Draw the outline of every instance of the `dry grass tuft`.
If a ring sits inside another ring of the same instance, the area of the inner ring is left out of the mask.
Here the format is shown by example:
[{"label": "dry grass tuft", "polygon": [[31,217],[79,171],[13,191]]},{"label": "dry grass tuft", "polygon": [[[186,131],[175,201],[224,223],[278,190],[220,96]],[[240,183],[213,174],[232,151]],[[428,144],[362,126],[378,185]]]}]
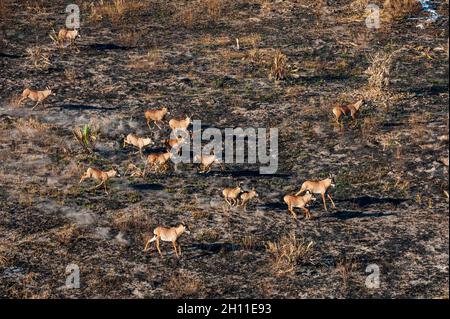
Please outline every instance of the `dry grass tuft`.
[{"label": "dry grass tuft", "polygon": [[135,0],[111,0],[107,1],[103,0],[100,0],[96,3],[91,3],[90,12],[90,19],[95,22],[99,22],[105,19],[108,19],[112,22],[116,23],[122,21],[128,15],[132,15],[139,14],[143,10],[147,8],[149,4],[145,1]]},{"label": "dry grass tuft", "polygon": [[258,238],[252,235],[249,235],[245,236],[240,239],[240,243],[244,249],[249,250],[253,249],[253,248],[257,247],[258,242]]},{"label": "dry grass tuft", "polygon": [[80,234],[80,230],[78,226],[75,224],[69,224],[64,226],[56,232],[56,237],[59,243],[63,244],[67,244],[69,243]]},{"label": "dry grass tuft", "polygon": [[45,51],[42,47],[36,46],[25,49],[26,50],[28,62],[35,68],[41,70],[47,69],[51,65],[49,53]]},{"label": "dry grass tuft", "polygon": [[203,25],[213,25],[218,23],[224,14],[224,0],[198,0],[192,2],[186,6],[180,7],[179,11],[175,13],[173,17],[175,23],[180,25],[186,28],[190,29],[196,26]]},{"label": "dry grass tuft", "polygon": [[134,230],[144,231],[148,231],[151,224],[151,219],[148,214],[147,214],[139,207],[135,207],[130,211],[129,209],[121,211],[115,215],[113,219],[113,223],[120,231],[125,232],[131,229]]},{"label": "dry grass tuft", "polygon": [[421,10],[421,6],[418,0],[385,0],[383,7],[382,14],[382,19],[388,22],[402,20],[409,16],[419,13]]},{"label": "dry grass tuft", "polygon": [[193,297],[197,294],[203,289],[204,285],[201,279],[197,276],[193,274],[189,273],[185,271],[179,271],[171,276],[167,282],[165,283],[164,288],[173,294],[177,299],[189,297]]},{"label": "dry grass tuft", "polygon": [[19,103],[21,99],[21,95],[19,94],[14,94],[9,98],[8,105],[12,107],[17,108],[21,106],[21,103]]},{"label": "dry grass tuft", "polygon": [[368,83],[365,94],[365,98],[370,99],[376,100],[388,93],[389,83],[390,85],[390,75],[394,53],[392,52],[379,52],[374,55],[369,57],[371,64],[365,72],[368,76]]},{"label": "dry grass tuft", "polygon": [[167,65],[164,61],[164,59],[160,50],[152,50],[147,52],[147,54],[143,55],[136,55],[130,56],[127,66],[131,69],[139,71],[148,71],[160,69],[167,67]]},{"label": "dry grass tuft", "polygon": [[272,263],[272,270],[278,275],[282,275],[293,272],[297,264],[300,260],[304,260],[310,253],[314,244],[313,240],[308,243],[304,240],[297,240],[295,233],[291,233],[290,235],[282,237],[278,242],[268,242],[266,246],[267,251],[271,254],[273,258]]},{"label": "dry grass tuft", "polygon": [[287,56],[282,53],[281,50],[277,50],[274,55],[273,58],[272,63],[269,74],[269,79],[274,80],[282,80],[286,78],[288,73],[287,64],[288,59]]},{"label": "dry grass tuft", "polygon": [[123,45],[131,47],[137,46],[140,41],[143,34],[139,31],[133,30],[123,30],[125,31],[121,31],[118,35],[118,42]]},{"label": "dry grass tuft", "polygon": [[46,132],[51,129],[52,125],[45,123],[39,121],[39,120],[29,117],[31,118],[25,119],[21,118],[16,122],[16,126],[17,130],[23,134],[26,134],[33,135],[37,132],[42,133]]}]

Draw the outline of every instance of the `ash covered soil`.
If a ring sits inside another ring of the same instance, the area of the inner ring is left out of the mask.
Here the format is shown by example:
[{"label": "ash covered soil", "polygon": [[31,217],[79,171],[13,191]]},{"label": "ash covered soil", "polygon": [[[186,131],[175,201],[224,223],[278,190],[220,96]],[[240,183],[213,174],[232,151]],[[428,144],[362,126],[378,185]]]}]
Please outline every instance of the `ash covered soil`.
[{"label": "ash covered soil", "polygon": [[[119,17],[95,11],[89,1],[81,1],[81,36],[77,48],[56,48],[48,34],[64,26],[66,1],[48,1],[1,1],[0,43],[0,297],[21,298],[197,298],[241,297],[250,298],[448,298],[449,276],[448,125],[448,1],[438,2],[439,21],[428,23],[425,11],[370,31],[364,24],[363,10],[354,4],[364,1],[330,1],[319,10],[307,1],[223,1],[219,11],[214,11],[214,1],[153,1],[128,9]],[[161,130],[147,128],[143,115],[145,109],[166,106],[172,111],[169,118],[190,115],[207,126],[279,128],[279,169],[275,175],[259,175],[257,164],[227,164],[224,171],[214,168],[210,174],[199,174],[196,165],[186,164],[164,174],[149,174],[146,178],[123,176],[129,162],[142,167],[142,161],[132,147],[122,148],[123,139],[128,132],[151,137],[157,144],[144,149],[145,155],[164,147],[160,141],[169,137],[167,121]],[[369,82],[366,71],[374,54],[402,49],[393,59],[389,86],[381,99],[368,99],[355,124],[346,122],[343,131],[333,121],[331,109],[336,102],[352,102]],[[330,173],[335,174],[337,187],[331,191],[337,207],[325,212],[320,199],[311,206],[313,220],[293,219],[281,198],[298,190],[304,180],[324,178]],[[294,232],[299,242],[315,242],[308,253],[294,262],[291,271],[281,272],[266,245]],[[176,259],[170,243],[162,243],[163,260],[154,249],[144,254],[143,245],[157,225],[173,226],[183,221],[191,227],[191,234],[181,236],[182,258]],[[226,208],[220,194],[224,187],[231,187],[240,181],[258,191],[260,197],[246,209]],[[108,195],[101,189],[90,191],[95,182],[77,183],[88,166],[106,169],[117,166],[123,175],[110,181]],[[40,89],[51,86],[56,94],[43,106],[31,111],[32,102],[16,106],[17,95],[26,87]],[[71,130],[88,123],[99,130],[100,137],[93,154],[87,155],[76,141]],[[287,78],[276,81],[268,77],[273,56],[278,48],[287,58]],[[80,289],[65,289],[67,265],[80,266]],[[367,265],[376,264],[380,271],[380,288],[371,289],[366,286]],[[38,57],[36,66],[26,50],[38,46],[48,63]],[[240,47],[237,51],[235,39],[240,38]]]}]

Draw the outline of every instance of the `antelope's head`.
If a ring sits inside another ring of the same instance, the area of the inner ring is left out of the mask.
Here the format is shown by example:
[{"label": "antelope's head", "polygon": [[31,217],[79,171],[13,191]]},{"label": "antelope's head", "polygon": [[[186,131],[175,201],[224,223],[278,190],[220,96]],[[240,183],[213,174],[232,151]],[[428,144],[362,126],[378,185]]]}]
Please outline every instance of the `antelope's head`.
[{"label": "antelope's head", "polygon": [[365,103],[365,101],[366,100],[362,99],[358,101],[354,104],[355,109],[359,110]]},{"label": "antelope's head", "polygon": [[152,140],[149,138],[143,138],[142,140],[145,146],[152,144]]},{"label": "antelope's head", "polygon": [[181,223],[178,227],[181,231],[187,234],[190,234],[190,229],[187,224],[183,223]]},{"label": "antelope's head", "polygon": [[334,188],[335,186],[336,188],[335,180],[334,176],[331,174],[330,173],[328,178],[330,181],[330,186]]},{"label": "antelope's head", "polygon": [[119,172],[115,169],[112,169],[107,172],[108,177],[120,177],[120,176]]}]

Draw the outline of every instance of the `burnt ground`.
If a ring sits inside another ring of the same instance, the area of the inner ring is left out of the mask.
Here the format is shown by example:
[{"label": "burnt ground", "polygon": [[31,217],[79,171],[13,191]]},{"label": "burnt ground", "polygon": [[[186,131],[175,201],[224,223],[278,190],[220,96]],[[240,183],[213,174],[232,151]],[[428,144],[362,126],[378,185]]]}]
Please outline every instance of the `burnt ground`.
[{"label": "burnt ground", "polygon": [[[210,1],[196,2],[200,12],[189,22],[191,1],[150,1],[149,5],[130,10],[118,19],[93,15],[88,1],[80,2],[82,33],[78,49],[57,49],[48,36],[52,29],[59,30],[65,21],[65,1],[1,1],[0,75],[0,296],[8,298],[171,298],[175,297],[318,298],[448,298],[449,232],[448,170],[448,1],[438,2],[438,11],[443,15],[438,21],[416,27],[428,18],[425,12],[387,24],[375,32],[365,27],[360,8],[351,7],[352,1],[329,1],[322,12],[306,1],[226,1],[218,14],[204,9]],[[167,123],[161,131],[146,128],[143,110],[165,105],[171,109],[171,117],[192,116],[213,127],[275,127],[279,129],[279,171],[273,175],[258,175],[258,165],[226,165],[225,172],[215,169],[209,174],[199,174],[195,165],[181,165],[179,171],[140,177],[122,176],[111,181],[109,196],[101,190],[89,191],[93,183],[78,184],[79,177],[89,165],[109,170],[115,164],[123,174],[129,163],[142,164],[132,148],[122,148],[122,138],[129,133],[151,136],[158,143],[145,150],[146,155],[163,145],[158,141],[169,136]],[[368,99],[357,123],[340,130],[330,117],[333,103],[351,101],[369,81],[366,73],[372,54],[405,49],[393,59],[389,85],[383,99]],[[311,208],[314,220],[293,220],[282,201],[283,195],[296,191],[304,180],[326,177],[329,172],[335,173],[337,186],[332,192],[337,207],[326,213],[318,200]],[[305,242],[315,241],[311,253],[297,261],[292,272],[279,275],[265,244],[292,233]],[[180,237],[184,257],[177,261],[169,244],[163,244],[164,260],[154,252],[142,253],[144,242],[156,225],[175,225],[182,220],[190,226],[192,234]],[[246,210],[224,208],[220,189],[235,185],[238,180],[259,191],[259,199]],[[49,84],[56,93],[45,106],[31,111],[31,101],[19,107],[13,102],[26,86],[42,89]],[[86,155],[73,137],[72,129],[87,123],[98,128],[100,137],[93,155]],[[269,80],[270,61],[277,48],[288,57],[288,77],[279,81]],[[81,289],[64,289],[66,266],[73,262],[80,267]],[[380,267],[381,288],[369,290],[365,284],[369,263]],[[51,64],[34,66],[25,49],[40,46]],[[235,49],[235,38],[240,38],[240,50]]]}]

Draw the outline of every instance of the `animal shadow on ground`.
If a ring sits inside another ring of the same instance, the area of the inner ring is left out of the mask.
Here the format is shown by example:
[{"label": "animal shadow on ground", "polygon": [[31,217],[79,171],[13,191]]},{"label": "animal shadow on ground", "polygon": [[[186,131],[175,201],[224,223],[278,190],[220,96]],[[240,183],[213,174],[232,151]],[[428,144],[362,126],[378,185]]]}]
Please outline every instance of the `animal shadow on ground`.
[{"label": "animal shadow on ground", "polygon": [[143,191],[157,191],[164,190],[165,188],[165,186],[161,184],[155,183],[140,183],[138,184],[131,184],[130,187],[136,190]]},{"label": "animal shadow on ground", "polygon": [[93,43],[95,44],[90,44],[89,47],[90,49],[94,49],[99,51],[114,50],[128,50],[133,48],[131,47],[122,46],[111,43]]},{"label": "animal shadow on ground", "polygon": [[378,217],[382,217],[394,215],[396,214],[392,213],[374,212],[366,213],[358,211],[350,211],[344,210],[346,211],[340,211],[331,213],[326,215],[322,215],[321,217],[326,217],[335,218],[339,220],[347,220],[357,218]]},{"label": "animal shadow on ground", "polygon": [[83,110],[87,111],[91,110],[108,111],[115,110],[119,108],[120,107],[102,107],[90,105],[76,104],[65,104],[58,106],[62,109],[73,110]]},{"label": "animal shadow on ground", "polygon": [[360,196],[362,197],[358,197],[345,200],[338,200],[341,201],[346,201],[359,206],[357,207],[364,208],[373,205],[378,205],[389,204],[395,206],[397,206],[401,204],[406,201],[407,201],[407,199],[399,198],[379,198],[368,196]]},{"label": "animal shadow on ground", "polygon": [[194,250],[200,250],[201,252],[200,254],[187,258],[188,259],[193,259],[200,258],[205,256],[209,256],[220,253],[221,252],[225,252],[236,251],[242,249],[240,245],[232,243],[193,243],[190,248]]},{"label": "animal shadow on ground", "polygon": [[238,178],[241,177],[249,177],[268,178],[281,178],[286,179],[290,177],[290,175],[288,174],[279,173],[275,174],[260,174],[259,170],[236,170],[234,171],[228,171],[218,172],[218,175],[225,176],[229,176]]}]

